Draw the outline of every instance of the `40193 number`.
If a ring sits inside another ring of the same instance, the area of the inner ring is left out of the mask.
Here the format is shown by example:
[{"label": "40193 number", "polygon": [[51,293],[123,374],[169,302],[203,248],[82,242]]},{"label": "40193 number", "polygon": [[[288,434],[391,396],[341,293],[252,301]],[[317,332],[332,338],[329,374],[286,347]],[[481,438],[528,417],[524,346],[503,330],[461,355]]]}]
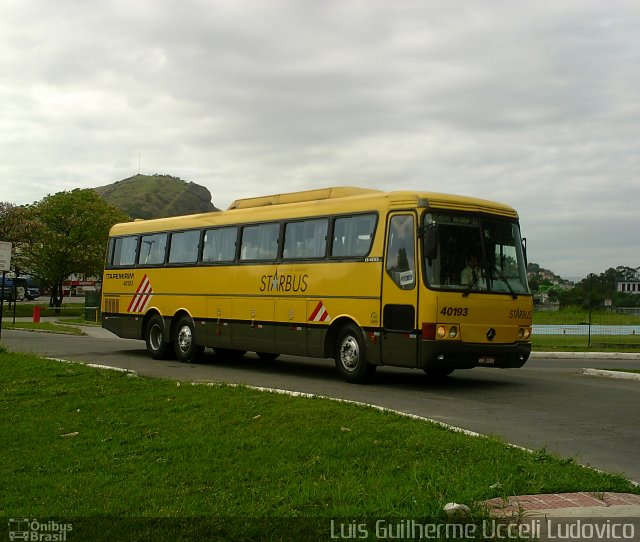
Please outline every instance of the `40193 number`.
[{"label": "40193 number", "polygon": [[468,316],[469,309],[465,307],[443,307],[440,312],[441,315],[446,316],[453,316],[464,317]]}]

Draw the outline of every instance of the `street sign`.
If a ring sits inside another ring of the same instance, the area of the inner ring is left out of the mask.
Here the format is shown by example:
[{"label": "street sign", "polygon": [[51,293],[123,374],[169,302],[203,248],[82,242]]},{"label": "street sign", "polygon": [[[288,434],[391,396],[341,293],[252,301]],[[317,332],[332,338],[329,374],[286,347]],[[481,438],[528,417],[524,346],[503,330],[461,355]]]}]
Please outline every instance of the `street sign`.
[{"label": "street sign", "polygon": [[8,242],[0,241],[0,271],[10,271],[11,254],[12,248],[12,243]]}]

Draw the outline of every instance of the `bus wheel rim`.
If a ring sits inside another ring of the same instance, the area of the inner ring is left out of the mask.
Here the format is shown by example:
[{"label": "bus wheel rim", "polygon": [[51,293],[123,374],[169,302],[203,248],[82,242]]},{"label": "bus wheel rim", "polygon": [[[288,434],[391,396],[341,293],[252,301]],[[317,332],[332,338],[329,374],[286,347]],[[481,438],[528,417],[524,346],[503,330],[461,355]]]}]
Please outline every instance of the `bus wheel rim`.
[{"label": "bus wheel rim", "polygon": [[149,332],[149,336],[150,344],[153,350],[160,350],[162,343],[162,331],[159,325],[153,325]]},{"label": "bus wheel rim", "polygon": [[359,346],[357,340],[353,337],[349,336],[343,340],[340,351],[340,359],[345,369],[352,371],[356,369],[358,365],[360,357],[359,350]]},{"label": "bus wheel rim", "polygon": [[179,349],[183,352],[188,352],[191,347],[193,338],[191,330],[189,326],[183,326],[179,331],[177,339]]}]

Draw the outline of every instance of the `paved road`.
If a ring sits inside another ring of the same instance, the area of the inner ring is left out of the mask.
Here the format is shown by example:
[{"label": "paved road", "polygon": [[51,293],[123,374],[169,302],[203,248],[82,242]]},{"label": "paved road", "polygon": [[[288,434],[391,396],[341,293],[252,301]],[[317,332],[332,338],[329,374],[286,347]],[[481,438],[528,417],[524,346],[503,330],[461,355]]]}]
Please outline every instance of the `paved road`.
[{"label": "paved road", "polygon": [[586,376],[579,374],[582,367],[640,368],[640,360],[608,361],[591,359],[569,360],[532,359],[521,369],[476,369],[458,372],[443,381],[431,381],[420,371],[389,368],[379,368],[374,383],[364,386],[346,384],[339,378],[331,361],[285,356],[274,363],[266,363],[249,354],[239,359],[219,359],[208,350],[200,364],[184,364],[174,361],[155,361],[148,358],[142,342],[120,339],[102,330],[94,330],[96,337],[78,337],[2,330],[2,344],[11,349],[132,369],[143,375],[189,381],[221,381],[299,391],[370,403],[430,418],[484,434],[496,435],[509,442],[533,449],[545,448],[598,468],[623,474],[636,481],[640,478],[640,382]]}]

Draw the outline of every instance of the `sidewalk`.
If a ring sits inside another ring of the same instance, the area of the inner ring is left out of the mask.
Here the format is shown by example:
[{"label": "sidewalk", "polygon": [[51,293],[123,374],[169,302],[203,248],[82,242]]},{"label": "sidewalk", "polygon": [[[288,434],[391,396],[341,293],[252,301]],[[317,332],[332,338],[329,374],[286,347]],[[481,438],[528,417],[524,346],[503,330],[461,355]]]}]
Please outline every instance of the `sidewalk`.
[{"label": "sidewalk", "polygon": [[489,528],[495,538],[502,539],[520,537],[544,542],[561,539],[578,541],[587,540],[609,541],[622,539],[637,540],[640,533],[640,495],[625,493],[592,493],[582,492],[575,493],[513,496],[506,502],[500,498],[488,500],[484,504],[489,509],[492,519]]},{"label": "sidewalk", "polygon": [[528,517],[623,517],[635,517],[640,518],[640,495],[625,493],[593,493],[582,492],[574,493],[513,496],[505,503],[501,497],[483,502],[490,511],[492,516],[503,518]]}]

